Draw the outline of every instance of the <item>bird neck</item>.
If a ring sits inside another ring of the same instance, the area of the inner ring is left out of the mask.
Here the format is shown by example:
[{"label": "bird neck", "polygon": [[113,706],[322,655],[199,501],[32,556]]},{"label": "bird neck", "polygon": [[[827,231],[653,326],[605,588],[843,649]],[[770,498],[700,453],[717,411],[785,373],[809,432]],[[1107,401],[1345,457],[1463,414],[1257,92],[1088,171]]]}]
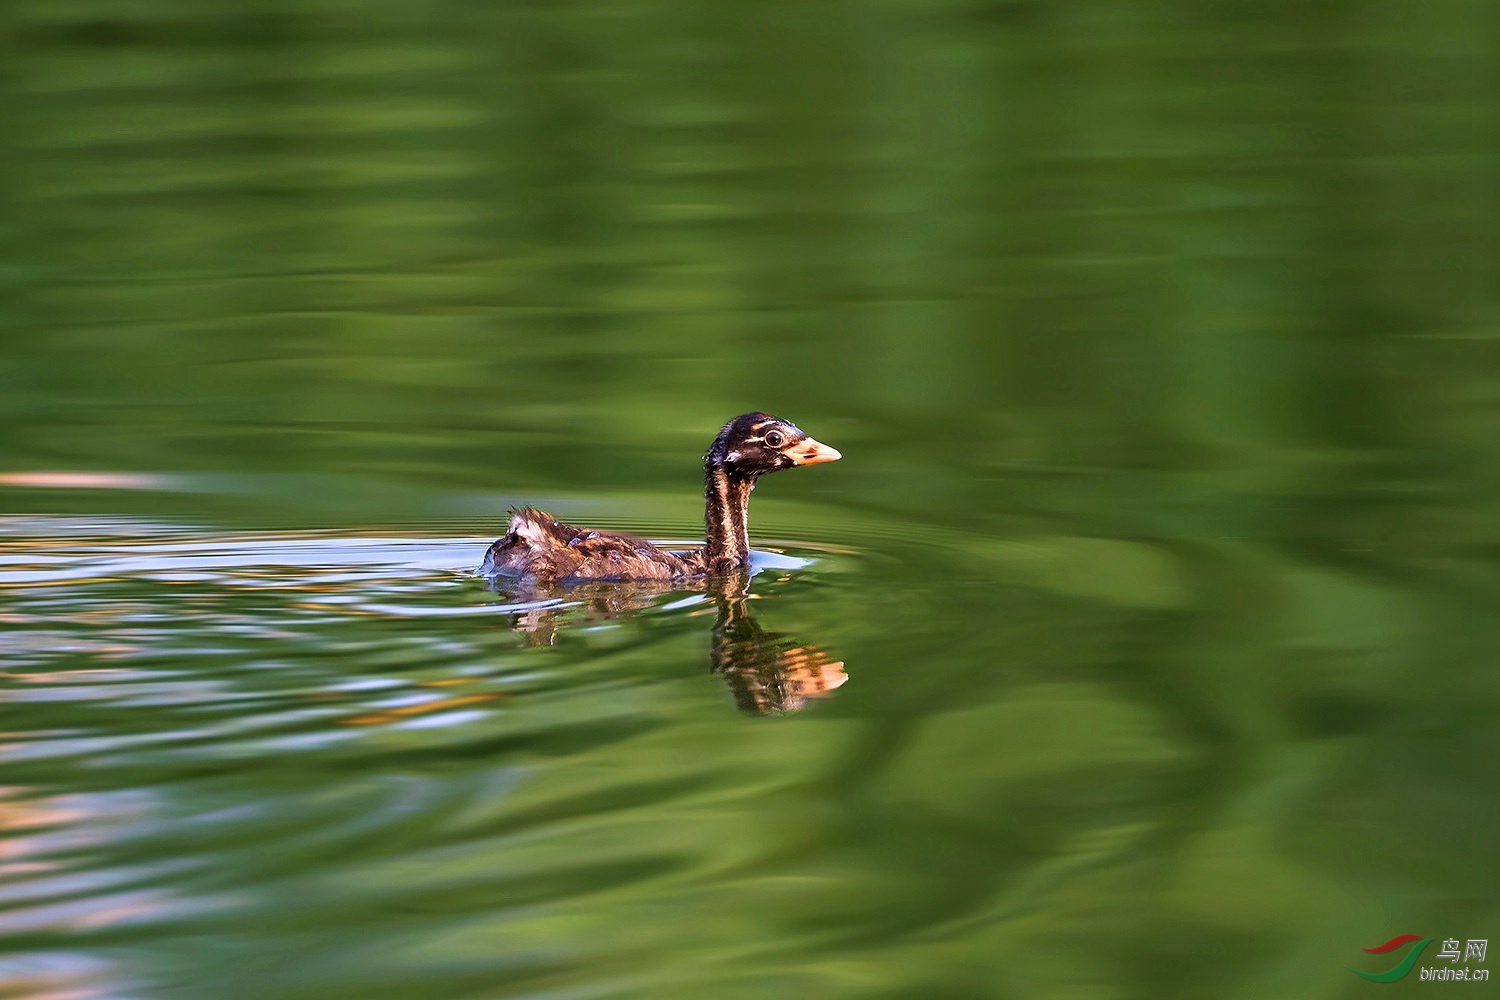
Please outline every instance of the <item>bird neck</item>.
[{"label": "bird neck", "polygon": [[749,496],[753,486],[753,479],[733,475],[718,465],[713,464],[705,466],[705,485],[706,567],[709,573],[724,573],[747,563],[749,552],[747,521],[747,511]]}]

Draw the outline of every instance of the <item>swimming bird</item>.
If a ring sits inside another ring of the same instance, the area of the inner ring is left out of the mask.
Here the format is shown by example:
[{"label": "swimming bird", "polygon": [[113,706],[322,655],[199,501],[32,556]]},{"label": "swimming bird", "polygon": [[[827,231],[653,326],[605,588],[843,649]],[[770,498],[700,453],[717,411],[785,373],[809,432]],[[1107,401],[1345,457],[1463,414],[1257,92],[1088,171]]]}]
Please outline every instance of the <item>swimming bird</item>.
[{"label": "swimming bird", "polygon": [[490,546],[478,571],[481,575],[514,577],[541,582],[671,580],[725,573],[746,565],[749,555],[747,512],[749,496],[759,477],[788,468],[836,461],[842,453],[813,439],[789,421],[758,411],[737,416],[724,425],[704,456],[706,545],[682,552],[665,550],[643,539],[621,533],[591,530],[566,524],[530,505],[509,511],[508,532]]}]

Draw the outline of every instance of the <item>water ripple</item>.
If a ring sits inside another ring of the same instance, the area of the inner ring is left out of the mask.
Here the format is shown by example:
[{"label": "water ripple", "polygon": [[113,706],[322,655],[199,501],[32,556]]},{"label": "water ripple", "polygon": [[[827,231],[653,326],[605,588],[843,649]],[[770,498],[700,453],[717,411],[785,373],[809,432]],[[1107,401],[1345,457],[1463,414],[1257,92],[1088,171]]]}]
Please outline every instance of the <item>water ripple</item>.
[{"label": "water ripple", "polygon": [[[760,710],[796,708],[843,683],[842,667],[805,643],[761,630],[749,613],[793,585],[814,592],[847,557],[807,550],[757,552],[752,600],[702,592],[511,594],[490,589],[470,571],[489,540],[482,537],[216,532],[132,520],[0,519],[0,702],[14,706],[0,755],[9,788],[0,798],[0,932],[26,948],[26,958],[0,966],[0,984],[50,982],[85,992],[96,979],[127,976],[90,950],[75,963],[63,940],[125,943],[174,929],[223,933],[274,917],[284,933],[312,934],[329,925],[383,927],[397,914],[447,910],[495,924],[531,911],[666,882],[694,869],[699,833],[659,835],[643,818],[659,811],[696,830],[726,787],[720,768],[672,746],[683,719],[739,727],[731,701]],[[58,796],[46,790],[60,784],[93,790]]]}]

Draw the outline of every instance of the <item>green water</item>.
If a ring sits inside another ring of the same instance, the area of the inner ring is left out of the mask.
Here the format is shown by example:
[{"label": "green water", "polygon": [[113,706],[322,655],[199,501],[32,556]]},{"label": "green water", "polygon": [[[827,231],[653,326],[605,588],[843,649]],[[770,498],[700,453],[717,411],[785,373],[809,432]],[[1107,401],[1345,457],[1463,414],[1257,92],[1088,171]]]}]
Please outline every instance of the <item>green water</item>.
[{"label": "green water", "polygon": [[[1500,420],[1495,16],[1478,0],[1299,4],[941,0],[822,3],[17,0],[0,20],[0,673],[0,998],[200,998],[1325,998],[1440,987],[1365,982],[1406,954],[1361,952],[1403,933],[1464,940],[1500,937],[1497,868]],[[747,592],[520,594],[492,590],[471,573],[514,502],[671,541],[701,532],[700,455],[725,418],[755,408],[787,416],[846,457],[763,481],[750,508],[757,569]]]}]

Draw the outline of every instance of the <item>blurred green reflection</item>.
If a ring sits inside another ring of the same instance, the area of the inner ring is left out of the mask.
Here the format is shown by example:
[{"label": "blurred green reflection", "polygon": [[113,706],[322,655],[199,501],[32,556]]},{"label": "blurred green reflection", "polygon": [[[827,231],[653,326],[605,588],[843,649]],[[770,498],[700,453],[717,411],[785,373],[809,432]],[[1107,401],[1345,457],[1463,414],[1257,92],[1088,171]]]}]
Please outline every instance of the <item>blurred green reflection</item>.
[{"label": "blurred green reflection", "polygon": [[[865,997],[876,998],[1342,997],[1370,987],[1344,969],[1392,935],[1495,937],[1497,544],[1500,461],[1493,16],[1476,0],[1255,5],[957,0],[825,4],[17,0],[0,17],[8,54],[0,92],[0,700],[0,997]],[[844,462],[757,493],[751,539],[808,563],[764,572],[740,595],[658,594],[522,633],[469,574],[511,501],[672,540],[700,531],[699,455],[726,415],[782,411],[840,446]],[[807,686],[844,659],[852,682],[773,720],[733,711],[784,697],[788,655]]]}]

